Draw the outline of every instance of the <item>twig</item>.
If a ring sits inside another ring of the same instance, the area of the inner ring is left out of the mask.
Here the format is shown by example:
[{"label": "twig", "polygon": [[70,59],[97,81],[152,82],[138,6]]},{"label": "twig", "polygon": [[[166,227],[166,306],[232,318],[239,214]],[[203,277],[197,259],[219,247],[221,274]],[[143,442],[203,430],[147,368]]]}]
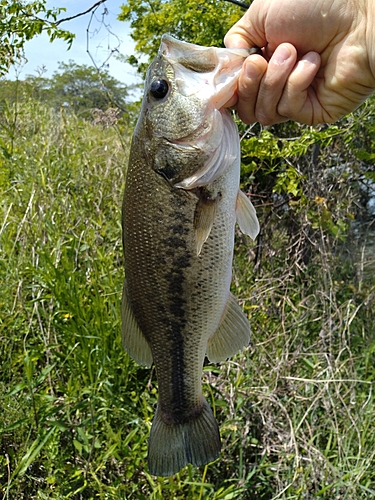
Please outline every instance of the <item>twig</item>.
[{"label": "twig", "polygon": [[100,0],[97,2],[88,9],[85,11],[72,16],[61,19],[53,24],[54,24],[57,26],[62,23],[68,21],[72,20],[87,14],[94,10],[95,9],[100,5],[106,2],[108,0]]},{"label": "twig", "polygon": [[248,9],[250,5],[250,4],[245,3],[237,0],[224,0],[227,1],[236,5],[244,9]]},{"label": "twig", "polygon": [[91,15],[86,30],[86,51],[92,62],[96,70],[104,91],[108,98],[111,103],[124,113],[128,113],[128,111],[120,105],[120,103],[114,101],[114,100],[107,88],[104,84],[101,75],[101,70],[106,64],[114,52],[118,52],[118,48],[120,47],[121,43],[120,39],[113,32],[109,30],[109,26],[104,23],[104,15],[108,14],[107,8],[102,16],[102,23],[105,27],[109,33],[117,38],[118,44],[116,48],[111,50],[110,54],[102,64],[99,68],[94,58],[90,51],[90,28],[96,11],[100,4],[104,3],[107,0],[101,0],[91,8]]},{"label": "twig", "polygon": [[288,376],[281,376],[282,379],[297,381],[309,383],[325,383],[323,384],[335,382],[336,383],[345,383],[343,382],[370,384],[370,385],[374,382],[358,379],[334,379],[336,378],[328,379],[314,379],[298,377]]}]

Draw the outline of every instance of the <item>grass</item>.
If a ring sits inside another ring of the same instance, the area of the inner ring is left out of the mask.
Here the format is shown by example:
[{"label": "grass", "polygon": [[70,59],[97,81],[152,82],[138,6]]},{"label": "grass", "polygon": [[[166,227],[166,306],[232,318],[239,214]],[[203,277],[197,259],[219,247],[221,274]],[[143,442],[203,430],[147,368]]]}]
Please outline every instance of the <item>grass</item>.
[{"label": "grass", "polygon": [[0,489],[3,499],[95,499],[208,500],[335,499],[368,499],[375,495],[375,394],[375,284],[372,276],[363,276],[359,266],[330,251],[323,236],[309,264],[302,272],[284,255],[285,234],[274,226],[276,246],[265,258],[261,270],[254,274],[250,246],[238,245],[234,269],[233,289],[249,315],[253,330],[252,347],[222,365],[204,367],[205,391],[220,423],[223,442],[223,454],[215,463],[198,469],[190,466],[171,478],[150,477],[146,466],[147,442],[157,397],[157,386],[154,372],[137,366],[121,348],[119,309],[123,276],[120,219],[121,201],[130,135],[126,122],[120,120],[115,130],[28,101],[16,108],[4,108],[1,116],[0,145],[0,313]]}]

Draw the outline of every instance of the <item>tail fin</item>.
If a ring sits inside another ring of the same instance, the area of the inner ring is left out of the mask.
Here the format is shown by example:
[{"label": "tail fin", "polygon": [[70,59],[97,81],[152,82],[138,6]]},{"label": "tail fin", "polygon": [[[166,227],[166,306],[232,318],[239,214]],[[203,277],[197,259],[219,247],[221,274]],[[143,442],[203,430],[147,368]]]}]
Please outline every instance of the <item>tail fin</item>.
[{"label": "tail fin", "polygon": [[152,426],[149,443],[148,460],[149,469],[151,474],[159,476],[168,476],[176,473],[182,468],[190,463],[196,466],[204,465],[216,459],[220,452],[221,447],[220,436],[218,426],[211,409],[206,400],[204,400],[203,409],[199,416],[183,424],[168,424],[164,423],[157,408]]}]

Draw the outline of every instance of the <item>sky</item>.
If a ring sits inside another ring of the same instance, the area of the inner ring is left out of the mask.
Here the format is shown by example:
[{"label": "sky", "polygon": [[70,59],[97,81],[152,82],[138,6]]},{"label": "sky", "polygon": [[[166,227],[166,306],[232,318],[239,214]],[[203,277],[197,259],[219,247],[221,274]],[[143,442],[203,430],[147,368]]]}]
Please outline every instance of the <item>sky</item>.
[{"label": "sky", "polygon": [[[130,29],[128,23],[116,20],[124,0],[107,0],[104,4],[100,5],[93,16],[87,14],[76,19],[62,23],[59,27],[73,32],[76,36],[71,49],[67,50],[67,43],[57,39],[50,44],[47,34],[42,34],[25,43],[25,53],[27,62],[16,68],[11,69],[6,77],[13,79],[17,76],[22,79],[29,75],[38,75],[43,67],[43,76],[50,78],[54,71],[58,71],[58,63],[72,60],[77,64],[93,65],[87,50],[87,45],[96,65],[100,67],[104,62],[111,76],[126,84],[141,83],[141,79],[136,73],[135,69],[126,63],[118,61],[113,54],[118,52],[124,56],[132,55],[134,48],[134,43],[129,35]],[[46,5],[47,9],[62,7],[66,8],[66,12],[61,13],[59,18],[69,17],[85,11],[95,4],[97,0],[47,0]],[[105,26],[101,23],[103,18]]]}]

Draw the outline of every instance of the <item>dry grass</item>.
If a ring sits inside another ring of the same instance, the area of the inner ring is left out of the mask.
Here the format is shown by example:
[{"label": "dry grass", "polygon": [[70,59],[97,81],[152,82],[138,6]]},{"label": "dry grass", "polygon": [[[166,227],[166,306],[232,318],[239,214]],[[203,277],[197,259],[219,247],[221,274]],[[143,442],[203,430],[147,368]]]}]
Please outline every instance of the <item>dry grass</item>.
[{"label": "dry grass", "polygon": [[[0,352],[2,363],[0,374],[0,474],[3,499],[74,499],[229,500],[314,499],[367,499],[375,495],[374,381],[375,377],[375,286],[373,274],[367,272],[373,254],[360,246],[361,259],[351,262],[341,245],[324,230],[310,228],[302,215],[302,225],[291,235],[282,218],[291,215],[279,212],[268,217],[264,229],[262,259],[254,274],[255,246],[238,244],[234,270],[233,289],[250,318],[253,330],[252,346],[228,362],[204,368],[205,388],[221,424],[223,451],[219,461],[201,470],[189,467],[170,479],[152,478],[146,468],[147,440],[157,394],[155,376],[131,361],[121,347],[119,308],[123,274],[121,246],[120,211],[126,150],[130,135],[124,123],[118,123],[125,137],[125,147],[113,128],[83,121],[71,115],[57,114],[32,101],[2,118],[1,138],[0,201]],[[309,245],[310,258],[307,262],[305,245]]]}]

